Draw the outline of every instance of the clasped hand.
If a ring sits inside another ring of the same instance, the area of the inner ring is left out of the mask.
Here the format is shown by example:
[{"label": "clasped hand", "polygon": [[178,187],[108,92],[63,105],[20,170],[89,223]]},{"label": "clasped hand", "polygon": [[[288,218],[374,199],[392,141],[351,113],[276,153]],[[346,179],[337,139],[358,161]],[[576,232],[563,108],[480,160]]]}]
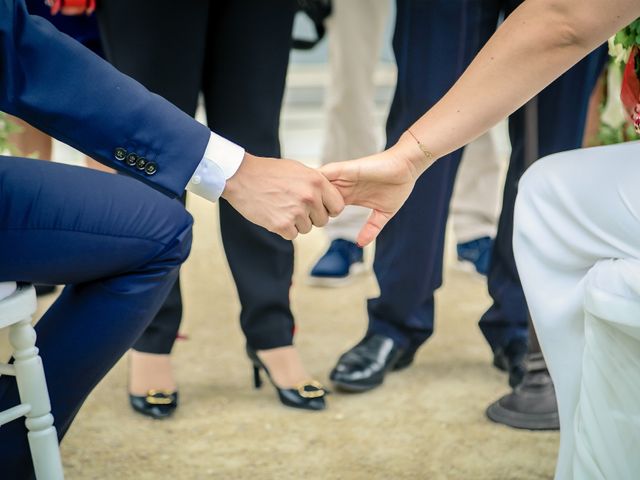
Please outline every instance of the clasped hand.
[{"label": "clasped hand", "polygon": [[257,157],[247,154],[236,174],[228,180],[222,196],[247,219],[289,240],[296,238],[299,233],[308,233],[314,225],[320,227],[326,225],[330,217],[338,216],[347,204],[364,206],[373,210],[358,236],[357,241],[362,247],[371,243],[387,223],[405,202],[412,190],[420,170],[401,150],[393,148],[382,153],[359,159],[329,164],[317,170],[305,166],[296,161]]},{"label": "clasped hand", "polygon": [[289,240],[293,240],[300,233],[309,233],[313,225],[321,227],[327,224],[330,217],[336,217],[344,208],[344,201],[338,190],[318,171],[291,160],[256,157],[247,153],[236,174],[228,179],[222,196],[240,213],[249,220]]}]

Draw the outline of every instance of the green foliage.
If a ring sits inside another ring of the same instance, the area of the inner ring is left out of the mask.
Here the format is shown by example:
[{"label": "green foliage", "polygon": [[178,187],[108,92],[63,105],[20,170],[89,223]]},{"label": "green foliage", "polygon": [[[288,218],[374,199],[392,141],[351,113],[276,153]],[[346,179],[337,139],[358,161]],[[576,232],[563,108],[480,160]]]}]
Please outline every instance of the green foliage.
[{"label": "green foliage", "polygon": [[11,133],[18,132],[22,129],[10,122],[7,116],[4,112],[0,112],[0,154],[7,153],[15,153],[15,150],[9,142],[8,138]]},{"label": "green foliage", "polygon": [[[640,18],[639,18],[617,33],[614,37],[613,42],[621,46],[626,49],[630,49],[635,46],[640,46]],[[640,62],[636,59],[635,69],[638,76],[640,77]]]},{"label": "green foliage", "polygon": [[611,145],[631,141],[640,140],[640,135],[636,133],[632,125],[628,124],[618,128],[616,128],[601,122],[597,136],[597,145]]},{"label": "green foliage", "polygon": [[640,45],[640,17],[615,35],[614,39],[614,43],[621,44],[625,48],[630,48],[636,45]]}]

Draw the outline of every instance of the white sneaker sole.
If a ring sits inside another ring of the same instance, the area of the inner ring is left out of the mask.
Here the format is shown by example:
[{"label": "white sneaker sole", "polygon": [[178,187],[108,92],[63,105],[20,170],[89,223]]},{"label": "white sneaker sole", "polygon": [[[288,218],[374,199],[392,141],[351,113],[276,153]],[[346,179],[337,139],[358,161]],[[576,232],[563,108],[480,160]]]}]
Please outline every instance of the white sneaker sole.
[{"label": "white sneaker sole", "polygon": [[348,276],[342,277],[319,277],[308,275],[305,282],[306,285],[310,286],[328,288],[334,288],[346,286],[354,282],[356,278],[366,272],[367,268],[363,262],[357,262],[351,265]]}]

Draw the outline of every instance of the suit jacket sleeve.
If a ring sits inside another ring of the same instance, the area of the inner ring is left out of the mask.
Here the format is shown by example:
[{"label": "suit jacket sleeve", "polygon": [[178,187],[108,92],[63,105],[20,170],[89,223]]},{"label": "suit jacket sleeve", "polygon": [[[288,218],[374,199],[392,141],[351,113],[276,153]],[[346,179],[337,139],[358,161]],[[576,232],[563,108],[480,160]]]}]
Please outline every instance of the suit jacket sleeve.
[{"label": "suit jacket sleeve", "polygon": [[58,31],[46,20],[28,14],[23,0],[0,0],[0,109],[23,119],[34,126],[105,164],[131,175],[172,196],[180,195],[203,157],[210,135],[210,131],[164,99],[151,93],[138,83],[117,70],[74,40]]}]

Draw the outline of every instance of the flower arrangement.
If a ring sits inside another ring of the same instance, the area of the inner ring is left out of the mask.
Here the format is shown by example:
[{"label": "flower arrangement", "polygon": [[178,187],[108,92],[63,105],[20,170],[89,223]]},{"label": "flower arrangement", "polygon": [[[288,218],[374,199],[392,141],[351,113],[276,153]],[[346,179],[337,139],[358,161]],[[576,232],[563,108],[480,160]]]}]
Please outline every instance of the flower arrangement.
[{"label": "flower arrangement", "polygon": [[[606,79],[607,92],[601,106],[601,120],[598,135],[598,143],[604,145],[618,143],[633,140],[640,140],[640,121],[633,122],[640,119],[633,107],[625,106],[619,97],[624,85],[628,87],[630,69],[635,75],[634,80],[640,79],[640,63],[635,55],[640,44],[640,19],[638,19],[609,39],[609,49],[610,59]],[[634,53],[633,65],[627,68],[632,52]]]},{"label": "flower arrangement", "polygon": [[[610,53],[616,53],[615,59],[618,64],[625,64],[628,60],[631,49],[635,46],[640,44],[640,18],[616,34],[610,41]],[[640,66],[636,66],[637,72],[640,76]]]}]

